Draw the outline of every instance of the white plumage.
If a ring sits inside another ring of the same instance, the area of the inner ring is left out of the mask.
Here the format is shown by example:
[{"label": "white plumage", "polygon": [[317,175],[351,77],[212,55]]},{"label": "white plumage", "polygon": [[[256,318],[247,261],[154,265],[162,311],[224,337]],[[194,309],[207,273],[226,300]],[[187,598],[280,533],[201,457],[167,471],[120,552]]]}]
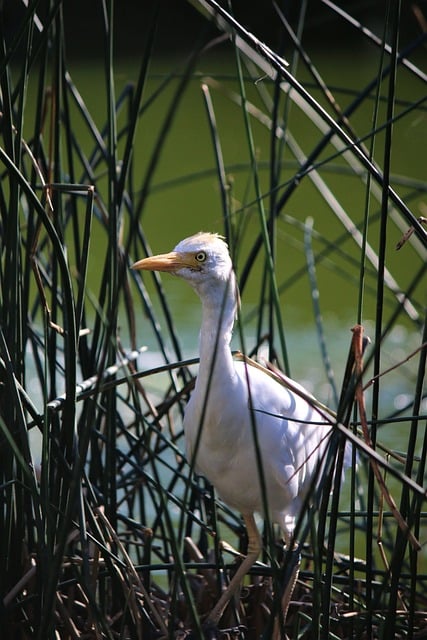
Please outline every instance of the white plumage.
[{"label": "white plumage", "polygon": [[[202,321],[200,335],[200,365],[195,387],[185,412],[184,427],[188,457],[195,458],[195,468],[210,481],[225,502],[241,512],[248,530],[248,555],[209,617],[210,622],[216,623],[244,575],[259,555],[261,543],[253,515],[257,512],[281,525],[287,545],[291,541],[297,517],[323,455],[331,428],[323,412],[318,411],[310,400],[310,395],[295,383],[285,386],[267,371],[244,358],[234,359],[229,346],[239,298],[236,280],[227,246],[220,236],[208,233],[199,233],[180,242],[171,253],[143,259],[133,265],[135,269],[167,271],[184,278],[194,289],[202,301]],[[268,514],[265,513],[254,443],[254,424],[262,459],[262,471],[267,491]]]}]

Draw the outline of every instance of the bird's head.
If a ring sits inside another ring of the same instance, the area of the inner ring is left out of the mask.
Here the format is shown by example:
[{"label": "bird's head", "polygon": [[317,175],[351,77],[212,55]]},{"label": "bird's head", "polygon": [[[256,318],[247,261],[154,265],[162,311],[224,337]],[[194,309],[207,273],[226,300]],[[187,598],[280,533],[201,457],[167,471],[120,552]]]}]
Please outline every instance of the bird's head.
[{"label": "bird's head", "polygon": [[206,287],[211,288],[228,282],[232,271],[232,264],[227,245],[220,235],[202,232],[183,240],[169,253],[152,256],[141,260],[132,265],[133,269],[169,272],[181,277],[189,282],[201,296]]}]

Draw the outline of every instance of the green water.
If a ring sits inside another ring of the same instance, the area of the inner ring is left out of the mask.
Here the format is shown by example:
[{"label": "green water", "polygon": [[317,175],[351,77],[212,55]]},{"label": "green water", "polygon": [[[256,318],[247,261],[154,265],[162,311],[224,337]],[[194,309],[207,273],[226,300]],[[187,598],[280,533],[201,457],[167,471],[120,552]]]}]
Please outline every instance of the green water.
[{"label": "green water", "polygon": [[[211,55],[202,58],[174,114],[169,133],[164,141],[140,221],[154,253],[169,250],[182,238],[202,229],[223,232],[224,228],[212,143],[201,87],[205,78],[215,78],[221,88],[211,82],[211,93],[227,176],[232,180],[233,223],[239,234],[236,262],[237,272],[243,269],[248,249],[261,230],[242,110],[226,92],[238,92],[233,59]],[[361,250],[307,176],[298,185],[277,223],[276,271],[279,287],[283,288],[283,312],[297,319],[298,326],[312,324],[312,306],[307,276],[294,277],[306,263],[303,244],[305,234],[299,226],[312,216],[314,229],[313,250],[316,256],[330,243],[327,256],[317,263],[317,272],[322,313],[354,324],[357,314]],[[426,183],[425,150],[427,142],[426,113],[416,109],[396,122],[393,134],[392,173],[396,178],[392,183],[416,216],[421,213],[425,195],[421,189],[414,198],[413,187],[398,184],[401,176]],[[354,98],[353,92],[363,87],[376,75],[378,61],[375,52],[362,50],[356,59],[351,52],[332,56],[314,51],[314,61],[327,83],[342,90],[336,90],[336,98],[344,109]],[[318,159],[323,163],[318,175],[352,221],[362,225],[365,207],[366,188],[364,178],[342,173],[348,166],[341,157],[325,161],[337,153],[330,143]],[[148,165],[157,146],[159,133],[178,83],[178,78],[144,111],[138,128],[134,150],[136,193],[142,184]],[[403,291],[426,256],[408,245],[398,254],[394,246],[409,224],[398,215],[389,219],[385,264]],[[94,119],[101,127],[105,120],[105,89],[102,67],[70,65],[71,73]],[[270,131],[254,116],[250,119],[266,213],[270,204],[269,195]],[[321,139],[321,134],[296,104],[291,104],[288,116],[288,127],[301,150],[307,155]],[[396,113],[404,113],[407,100],[415,101],[425,94],[425,86],[403,69],[398,75],[398,103]],[[147,101],[171,69],[182,72],[184,62],[177,60],[153,63],[144,96]],[[367,98],[352,116],[350,124],[363,139],[372,127],[373,98]],[[364,321],[375,317],[376,274],[368,262],[363,317]],[[258,304],[263,257],[260,253],[243,298],[249,304]],[[122,61],[116,68],[116,94],[137,77],[135,61]],[[268,77],[258,82],[246,81],[247,98],[265,114],[261,91],[272,90]],[[368,240],[374,251],[378,251],[379,227],[375,217],[379,209],[378,200],[372,197]],[[286,146],[283,152],[284,166],[279,180],[284,185],[295,175],[296,163]],[[182,287],[175,305],[178,317],[192,301],[191,293]],[[377,134],[373,158],[382,166],[384,134]],[[381,106],[378,120],[379,126],[385,122],[385,107]],[[298,71],[298,79],[303,83],[308,80],[307,72]],[[394,306],[394,296],[386,293],[386,305]],[[96,260],[96,243],[92,246],[94,265]],[[173,291],[175,285],[165,283],[166,289]],[[419,302],[424,305],[424,294],[420,293]],[[83,132],[79,142],[85,145]]]}]

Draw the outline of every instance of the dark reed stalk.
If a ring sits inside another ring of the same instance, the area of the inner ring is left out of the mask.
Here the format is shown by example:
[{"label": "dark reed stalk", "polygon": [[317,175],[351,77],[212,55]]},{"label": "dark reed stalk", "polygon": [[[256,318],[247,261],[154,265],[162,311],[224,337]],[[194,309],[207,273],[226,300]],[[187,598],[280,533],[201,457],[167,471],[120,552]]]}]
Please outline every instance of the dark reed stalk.
[{"label": "dark reed stalk", "polygon": [[[386,136],[384,144],[384,155],[383,172],[384,178],[382,194],[379,245],[379,262],[378,267],[376,320],[375,333],[374,368],[374,376],[378,376],[381,368],[381,356],[380,341],[382,332],[383,318],[384,283],[385,255],[387,240],[387,228],[389,204],[388,187],[390,183],[391,163],[394,103],[395,99],[400,16],[400,2],[395,3],[388,3],[385,24],[390,30],[392,37],[390,57],[390,70],[388,86],[388,96],[386,120],[388,124],[386,128]],[[373,393],[372,414],[373,422],[371,426],[370,437],[374,447],[376,443],[377,433],[375,418],[379,415],[380,405],[380,381],[378,377],[374,382]],[[372,519],[369,517],[367,531],[367,557],[368,567],[372,565],[373,558],[372,551]],[[374,478],[372,468],[369,476],[368,499],[368,509],[373,510],[374,498]],[[388,631],[392,636],[397,632],[392,613],[388,618]],[[396,586],[391,590],[390,604],[395,611],[397,604],[397,591]],[[372,599],[373,594],[370,588],[370,574],[367,575],[367,602]],[[393,582],[400,573],[397,565],[390,568]],[[367,627],[368,634],[372,634],[372,620],[370,612],[368,612]],[[401,563],[402,557],[397,561]]]}]

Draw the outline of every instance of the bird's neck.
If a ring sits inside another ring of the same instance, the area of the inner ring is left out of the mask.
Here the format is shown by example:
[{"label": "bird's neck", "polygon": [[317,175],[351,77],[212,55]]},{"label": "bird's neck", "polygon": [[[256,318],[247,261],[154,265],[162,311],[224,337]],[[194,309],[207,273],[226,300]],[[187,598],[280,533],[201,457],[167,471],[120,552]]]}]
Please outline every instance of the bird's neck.
[{"label": "bird's neck", "polygon": [[230,344],[237,307],[238,295],[234,273],[231,271],[229,280],[217,286],[216,291],[210,291],[208,296],[202,296],[202,322],[200,334],[200,362],[199,377],[206,382],[212,375],[227,375],[232,371],[233,365]]}]

